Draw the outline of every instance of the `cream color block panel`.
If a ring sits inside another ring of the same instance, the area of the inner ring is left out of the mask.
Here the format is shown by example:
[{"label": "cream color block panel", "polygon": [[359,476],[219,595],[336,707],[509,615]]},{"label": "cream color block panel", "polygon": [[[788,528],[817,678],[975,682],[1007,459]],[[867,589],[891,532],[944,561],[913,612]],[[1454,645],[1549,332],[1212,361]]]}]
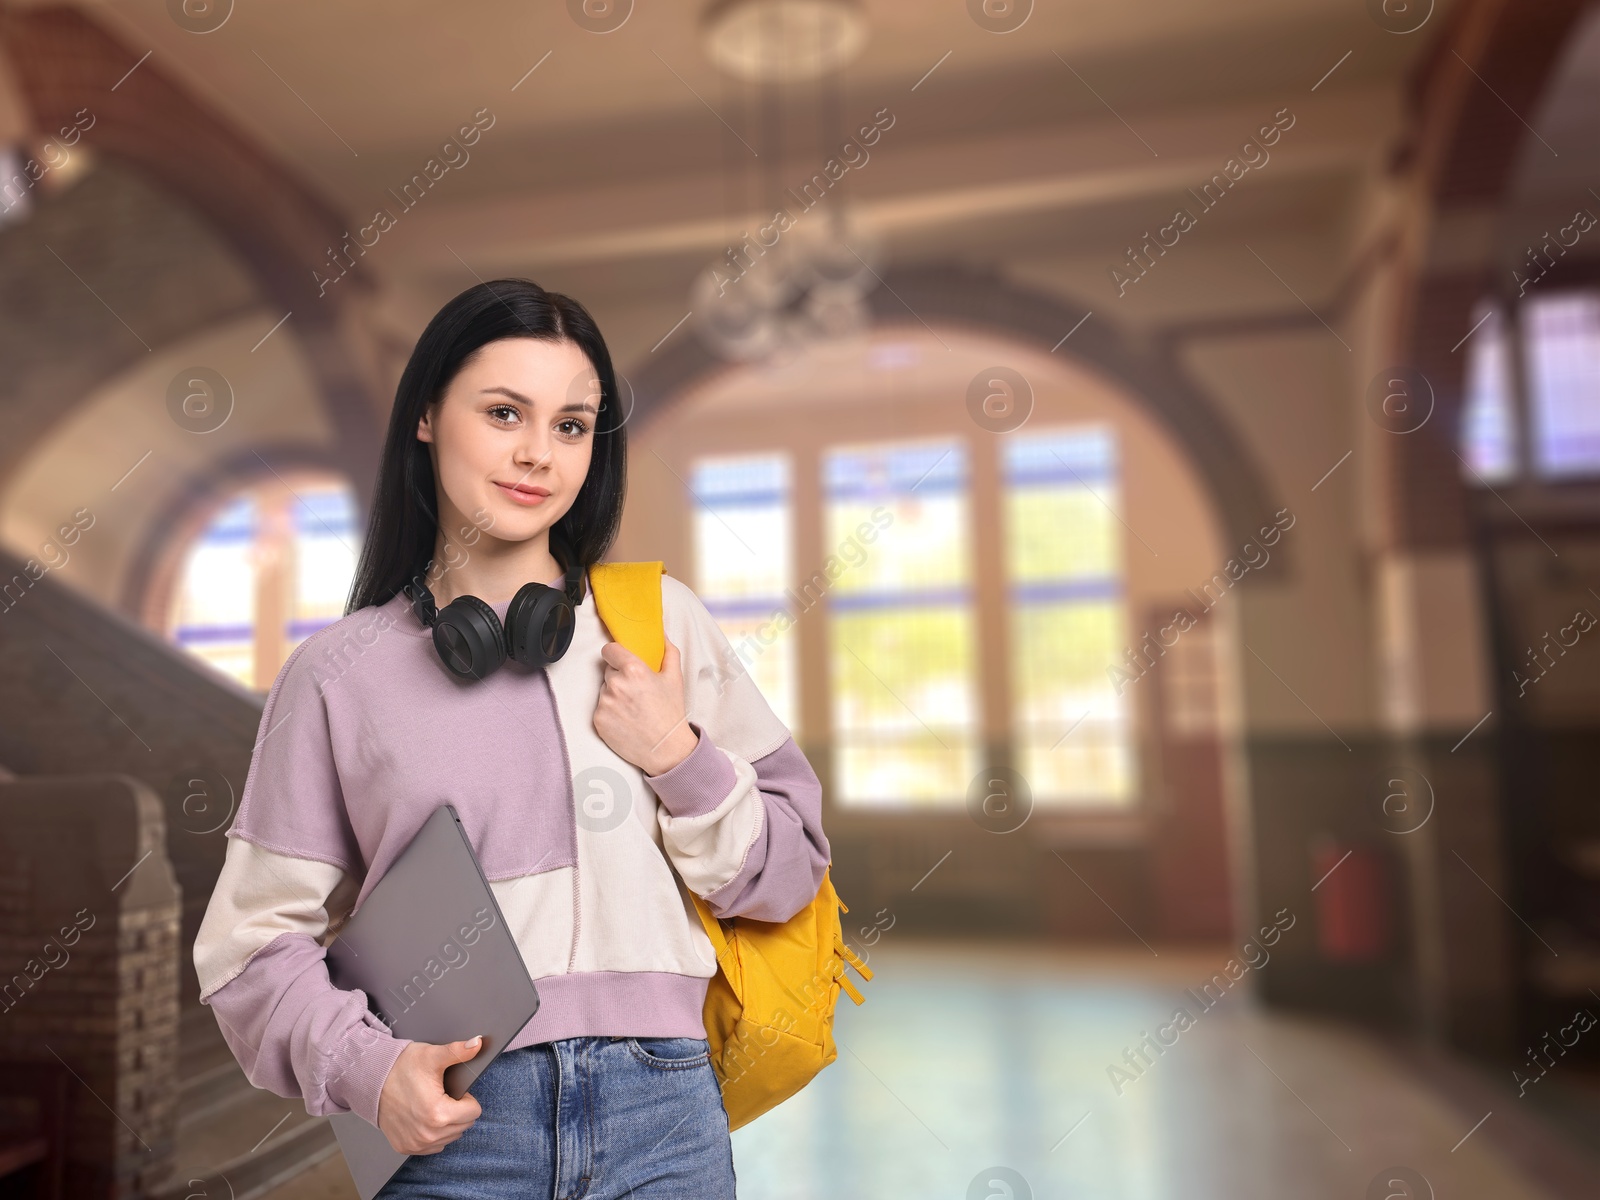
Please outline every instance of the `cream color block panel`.
[{"label": "cream color block panel", "polygon": [[320,938],[328,927],[330,912],[347,913],[359,891],[360,881],[334,865],[285,855],[236,837],[228,837],[224,864],[193,949],[202,1000],[240,974],[253,956],[281,934],[289,932]]},{"label": "cream color block panel", "polygon": [[566,972],[571,953],[574,924],[575,881],[572,867],[562,868],[490,883],[490,888],[531,976],[535,979]]},{"label": "cream color block panel", "polygon": [[[668,971],[708,977],[716,971],[712,944],[682,895],[657,825],[659,802],[639,769],[610,750],[592,725],[605,669],[599,651],[610,638],[591,600],[578,608],[572,643],[564,656],[547,669],[567,746],[577,812],[577,948],[570,968],[575,971]],[[722,859],[704,864],[707,871],[731,879],[754,832],[754,813],[743,825],[744,843],[723,848]],[[672,630],[683,626],[668,613],[668,635],[678,645]],[[687,676],[694,660],[682,645]]]}]

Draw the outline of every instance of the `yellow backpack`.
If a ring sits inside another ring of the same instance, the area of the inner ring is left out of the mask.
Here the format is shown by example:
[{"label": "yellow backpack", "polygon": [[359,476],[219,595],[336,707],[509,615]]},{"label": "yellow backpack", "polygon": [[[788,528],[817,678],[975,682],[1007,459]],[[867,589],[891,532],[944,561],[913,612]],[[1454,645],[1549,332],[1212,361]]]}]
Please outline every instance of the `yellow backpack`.
[{"label": "yellow backpack", "polygon": [[[783,924],[741,917],[719,920],[698,895],[690,894],[717,955],[719,970],[709,984],[703,1014],[712,1061],[732,1129],[737,1129],[796,1093],[838,1056],[831,1032],[836,1002],[842,988],[858,1006],[865,998],[843,974],[847,961],[867,980],[873,974],[843,940],[839,911],[848,911],[825,874],[814,901]],[[612,637],[659,672],[665,648],[660,579],[664,562],[600,563],[589,570],[597,612]]]}]

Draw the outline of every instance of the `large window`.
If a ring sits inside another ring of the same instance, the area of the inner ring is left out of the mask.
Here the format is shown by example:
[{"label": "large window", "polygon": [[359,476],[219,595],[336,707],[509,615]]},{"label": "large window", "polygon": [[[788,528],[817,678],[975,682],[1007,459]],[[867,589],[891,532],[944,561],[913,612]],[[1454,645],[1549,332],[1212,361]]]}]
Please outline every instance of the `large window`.
[{"label": "large window", "polygon": [[1538,469],[1552,478],[1600,472],[1600,293],[1583,292],[1544,296],[1523,305],[1532,423],[1531,440]]},{"label": "large window", "polygon": [[1010,592],[1014,735],[1018,769],[1028,781],[1036,803],[1091,804],[1122,801],[1130,795],[1131,761],[1126,712],[1107,671],[1125,641],[1120,531],[1113,512],[1120,503],[1115,437],[1107,426],[1011,434],[1003,441],[1007,575]]},{"label": "large window", "polygon": [[173,641],[248,687],[267,691],[292,649],[313,632],[342,617],[360,546],[353,495],[341,481],[310,479],[286,485],[276,480],[242,492],[223,507],[184,553],[167,630]]},{"label": "large window", "polygon": [[[1519,304],[1514,322],[1497,306],[1486,303],[1473,318],[1481,323],[1471,336],[1461,431],[1462,451],[1469,481],[1490,483],[1516,478],[1527,468],[1537,478],[1556,481],[1600,474],[1600,292],[1566,291],[1535,296]],[[1522,404],[1518,403],[1513,337],[1520,337]]]},{"label": "large window", "polygon": [[[964,442],[950,440],[841,448],[828,452],[823,461],[826,549],[849,565],[833,584],[828,597],[830,689],[836,794],[841,805],[944,805],[963,802],[971,779],[980,768],[975,678],[967,456]],[[877,528],[880,507],[889,521],[863,555],[846,554],[846,547],[862,545],[861,527]]]},{"label": "large window", "polygon": [[[1130,713],[1108,672],[1127,640],[1118,442],[1108,424],[1082,424],[1021,431],[999,438],[949,437],[827,447],[813,463],[820,480],[820,513],[800,515],[791,504],[789,454],[704,458],[691,465],[698,591],[780,717],[798,710],[797,636],[773,636],[776,614],[827,613],[817,637],[827,665],[827,710],[837,803],[857,809],[959,809],[983,767],[982,630],[1003,632],[992,642],[1009,646],[1010,693],[995,720],[1012,732],[1012,760],[1028,782],[1036,805],[1060,810],[1127,806],[1135,795],[1135,767]],[[993,455],[982,476],[996,479],[1001,492],[987,507],[1001,522],[986,552],[1004,576],[999,612],[985,612],[973,577],[979,558],[973,525],[973,454]],[[794,562],[794,524],[808,517],[822,557],[818,565]]]},{"label": "large window", "polygon": [[696,500],[694,538],[697,569],[696,591],[731,643],[740,661],[727,669],[748,671],[777,716],[798,735],[795,671],[795,638],[786,635],[789,624],[779,617],[790,608],[786,592],[793,574],[788,457],[780,454],[702,459],[693,466],[691,487]]}]

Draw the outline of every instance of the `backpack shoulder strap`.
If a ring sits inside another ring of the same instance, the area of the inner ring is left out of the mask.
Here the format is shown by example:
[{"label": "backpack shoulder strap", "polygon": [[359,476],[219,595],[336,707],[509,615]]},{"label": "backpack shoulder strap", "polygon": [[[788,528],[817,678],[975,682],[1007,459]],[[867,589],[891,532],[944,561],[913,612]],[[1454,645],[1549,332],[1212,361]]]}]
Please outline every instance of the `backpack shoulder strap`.
[{"label": "backpack shoulder strap", "polygon": [[[659,671],[664,657],[665,643],[661,580],[664,570],[663,561],[597,563],[590,568],[589,575],[598,614],[613,640],[625,646],[654,670]],[[727,952],[727,938],[719,922],[703,899],[690,892],[695,908],[720,960]]]},{"label": "backpack shoulder strap", "polygon": [[614,640],[628,648],[655,671],[660,671],[665,649],[661,580],[665,564],[659,560],[646,562],[595,563],[589,570],[589,577],[599,617]]}]

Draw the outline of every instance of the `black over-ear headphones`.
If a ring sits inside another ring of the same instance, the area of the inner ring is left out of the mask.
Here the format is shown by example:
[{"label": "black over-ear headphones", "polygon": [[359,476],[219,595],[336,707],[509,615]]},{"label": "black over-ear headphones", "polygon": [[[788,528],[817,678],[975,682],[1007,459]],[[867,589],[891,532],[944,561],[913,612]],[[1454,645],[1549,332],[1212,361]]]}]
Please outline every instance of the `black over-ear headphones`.
[{"label": "black over-ear headphones", "polygon": [[561,658],[570,645],[575,628],[575,610],[585,598],[585,570],[580,566],[567,569],[564,590],[534,581],[522,586],[508,605],[504,626],[490,605],[474,595],[459,596],[440,611],[431,592],[420,577],[405,588],[416,616],[423,625],[432,629],[434,646],[444,664],[460,678],[480,680],[500,667],[508,657],[531,667],[543,667]]}]

